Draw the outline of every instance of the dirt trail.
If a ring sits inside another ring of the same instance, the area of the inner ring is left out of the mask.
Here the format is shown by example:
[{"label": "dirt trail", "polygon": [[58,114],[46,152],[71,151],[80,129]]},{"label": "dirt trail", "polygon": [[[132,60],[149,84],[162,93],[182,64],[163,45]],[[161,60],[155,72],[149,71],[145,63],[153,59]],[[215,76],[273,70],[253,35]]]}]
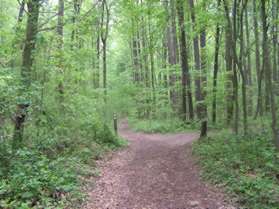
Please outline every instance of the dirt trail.
[{"label": "dirt trail", "polygon": [[128,140],[130,144],[128,148],[113,154],[111,159],[104,162],[100,162],[101,175],[94,187],[89,193],[89,203],[83,208],[90,209],[192,209],[233,209],[234,207],[227,206],[224,200],[222,193],[202,182],[199,175],[199,171],[192,156],[191,149],[191,142],[197,138],[197,134],[180,133],[182,134],[168,134],[164,135],[158,134],[153,134],[135,133],[129,129],[127,123],[122,123],[120,130],[121,136]]}]

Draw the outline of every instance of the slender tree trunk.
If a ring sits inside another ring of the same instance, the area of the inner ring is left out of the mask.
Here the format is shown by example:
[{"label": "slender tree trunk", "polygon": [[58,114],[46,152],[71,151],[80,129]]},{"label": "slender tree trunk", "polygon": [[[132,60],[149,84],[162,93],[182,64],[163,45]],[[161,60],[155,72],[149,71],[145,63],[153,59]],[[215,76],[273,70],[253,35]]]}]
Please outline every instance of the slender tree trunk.
[{"label": "slender tree trunk", "polygon": [[232,64],[233,64],[232,57],[231,47],[230,34],[229,35],[230,32],[227,26],[225,33],[226,33],[225,38],[225,51],[226,69],[226,93],[226,104],[227,116],[227,120],[226,118],[227,125],[230,125],[233,117],[234,107],[234,92],[233,88],[234,84],[234,76]]},{"label": "slender tree trunk", "polygon": [[58,62],[57,66],[61,77],[58,86],[58,90],[60,98],[60,103],[62,103],[64,99],[64,86],[63,82],[64,72],[63,61],[64,63],[63,56],[63,34],[64,16],[64,0],[59,0],[58,5],[58,13],[57,32],[57,40],[58,58]]},{"label": "slender tree trunk", "polygon": [[[151,79],[152,93],[153,113],[155,116],[156,112],[156,84],[155,71],[154,54],[154,47],[153,32],[151,30],[151,19],[150,14],[151,16],[151,10],[148,14],[148,24],[149,42],[149,51],[150,61]],[[149,11],[152,7],[149,4]]]},{"label": "slender tree trunk", "polygon": [[248,114],[251,116],[253,113],[253,95],[252,84],[253,84],[251,64],[251,55],[250,50],[251,52],[250,37],[249,19],[248,16],[248,6],[246,6],[245,13],[245,19],[246,45],[246,50],[245,54],[247,59],[246,58],[245,72],[247,75],[247,80],[248,92],[247,90],[248,96],[247,100],[248,104]]},{"label": "slender tree trunk", "polygon": [[262,17],[263,37],[262,45],[263,51],[263,69],[265,72],[267,89],[269,93],[268,97],[270,98],[270,102],[272,121],[272,127],[274,143],[279,150],[279,136],[277,124],[276,105],[275,103],[274,90],[272,82],[270,62],[270,55],[268,41],[269,41],[268,32],[268,28],[266,10],[266,2],[265,0],[261,0],[261,11]]},{"label": "slender tree trunk", "polygon": [[182,118],[187,121],[187,99],[188,97],[189,112],[189,116],[192,121],[194,118],[193,104],[192,97],[191,86],[191,82],[189,70],[188,58],[187,47],[186,38],[184,14],[183,1],[181,0],[177,0],[177,10],[179,22],[180,36],[180,54],[181,58],[182,78]]},{"label": "slender tree trunk", "polygon": [[10,64],[12,69],[13,68],[14,68],[16,60],[16,56],[15,55],[17,50],[20,48],[22,49],[23,48],[19,45],[22,45],[22,41],[20,39],[19,41],[18,35],[21,23],[22,23],[25,10],[24,9],[26,4],[26,0],[22,0],[20,4],[20,8],[19,9],[17,21],[15,29],[15,36],[12,45],[12,54],[11,52],[12,58]]},{"label": "slender tree trunk", "polygon": [[177,33],[176,22],[177,24],[176,18],[175,5],[175,1],[171,0],[168,5],[168,1],[165,1],[165,9],[167,14],[167,36],[168,62],[170,66],[171,71],[169,77],[170,99],[170,103],[174,111],[177,111],[178,95],[177,89],[175,87],[177,79],[177,76],[175,72],[173,72],[175,68],[178,63],[178,48],[177,37]]},{"label": "slender tree trunk", "polygon": [[244,134],[247,135],[248,127],[248,121],[247,102],[247,79],[247,72],[244,71],[244,65],[245,67],[244,60],[245,62],[244,57],[244,12],[246,8],[248,0],[242,2],[242,5],[240,17],[240,55],[239,62],[238,66],[242,80],[242,99],[243,117]]},{"label": "slender tree trunk", "polygon": [[106,99],[107,93],[107,55],[106,57],[107,45],[106,40],[103,40],[102,42],[103,58],[102,56],[103,61],[102,59],[103,65],[103,81],[104,95]]},{"label": "slender tree trunk", "polygon": [[239,7],[237,0],[234,0],[233,7],[233,13],[232,11],[233,17],[233,21],[231,21],[230,14],[227,2],[226,0],[223,0],[223,2],[225,13],[226,21],[227,19],[228,36],[231,48],[231,53],[233,61],[233,84],[234,98],[235,106],[234,131],[237,135],[238,134],[239,114],[238,92],[238,85],[237,66],[242,71],[242,67],[239,63],[236,47],[237,37],[237,21],[238,5]]},{"label": "slender tree trunk", "polygon": [[[197,102],[196,109],[197,115],[200,120],[201,118],[201,103],[202,99],[201,80],[201,64],[200,51],[198,35],[196,35],[193,39],[194,54],[195,64],[195,69],[197,72],[197,74],[195,78],[195,84],[196,88],[195,90],[196,104]],[[191,17],[194,34],[196,31],[196,22],[194,1],[193,0],[189,0],[189,2],[191,13]]]},{"label": "slender tree trunk", "polygon": [[134,73],[134,81],[137,83],[139,83],[140,79],[139,64],[138,55],[137,42],[135,36],[132,41],[132,51],[133,57]]},{"label": "slender tree trunk", "polygon": [[103,63],[103,80],[104,96],[104,100],[106,104],[107,90],[107,55],[106,57],[107,50],[107,42],[109,26],[109,15],[110,17],[108,5],[106,0],[102,0],[102,8],[101,27],[101,36],[103,55],[102,59]]},{"label": "slender tree trunk", "polygon": [[277,0],[272,0],[272,21],[273,19],[272,28],[272,34],[273,52],[273,80],[276,82],[278,82],[279,77],[278,76],[278,69],[279,60],[277,61],[277,53],[279,43],[278,42],[278,22],[275,21],[278,21],[278,14],[279,10],[278,9],[279,5],[279,1]]},{"label": "slender tree trunk", "polygon": [[[93,20],[92,27],[92,48],[95,53],[93,53],[93,57],[92,59],[94,60],[93,71],[93,87],[96,89],[100,87],[100,48],[101,36],[100,38],[101,31],[101,27],[100,18],[98,15],[94,21]],[[99,12],[100,12],[100,5],[98,2],[98,0],[96,0],[92,3],[95,5],[96,5],[96,11]]]},{"label": "slender tree trunk", "polygon": [[[26,38],[22,56],[22,61],[21,74],[22,84],[24,88],[23,93],[29,94],[28,93],[31,83],[31,74],[33,62],[34,58],[33,53],[36,46],[36,38],[38,27],[39,10],[40,0],[29,0],[27,3],[28,10],[28,14],[26,30]],[[27,109],[31,102],[24,102],[26,103],[21,103],[17,105],[17,112],[15,118],[15,120],[14,141],[13,147],[15,148],[19,146],[22,142],[23,138],[24,124],[26,119],[27,113]],[[28,98],[25,99],[28,100]]]},{"label": "slender tree trunk", "polygon": [[202,83],[201,100],[202,101],[201,106],[201,130],[200,137],[205,137],[207,136],[208,116],[206,100],[207,90],[207,71],[206,50],[206,33],[205,28],[203,28],[200,37],[201,55],[201,79]]},{"label": "slender tree trunk", "polygon": [[95,84],[95,88],[99,88],[100,86],[100,62],[101,48],[100,44],[101,40],[100,36],[100,32],[98,30],[96,41],[96,48],[97,52],[96,57],[96,73]]},{"label": "slender tree trunk", "polygon": [[[219,51],[220,47],[221,31],[219,23],[218,22],[216,26],[215,43],[215,47],[214,64],[213,81],[213,94],[212,111],[212,121],[215,125],[216,122],[217,112],[217,82],[219,67]],[[218,9],[220,5],[220,0],[218,0]]]},{"label": "slender tree trunk", "polygon": [[262,77],[263,71],[261,70],[260,51],[259,37],[258,22],[258,16],[256,0],[253,0],[253,21],[254,25],[255,43],[255,57],[257,78],[257,88],[258,92],[257,99],[257,104],[255,117],[256,119],[259,113],[261,117],[263,115],[262,96]]}]

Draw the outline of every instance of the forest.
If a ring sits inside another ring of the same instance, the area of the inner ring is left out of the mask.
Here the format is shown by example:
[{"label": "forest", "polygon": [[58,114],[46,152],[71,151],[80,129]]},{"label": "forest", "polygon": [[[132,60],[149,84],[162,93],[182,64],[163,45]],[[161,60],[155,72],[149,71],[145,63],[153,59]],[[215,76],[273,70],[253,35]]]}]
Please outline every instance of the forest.
[{"label": "forest", "polygon": [[[247,208],[252,209],[279,209],[279,115],[278,111],[279,95],[279,0],[0,0],[0,209],[58,209],[62,208],[107,209],[188,209],[192,208],[225,209]],[[218,189],[221,199],[206,184]],[[157,193],[147,190],[150,185]],[[98,204],[93,202],[101,197]],[[106,164],[100,167],[100,161]]]}]

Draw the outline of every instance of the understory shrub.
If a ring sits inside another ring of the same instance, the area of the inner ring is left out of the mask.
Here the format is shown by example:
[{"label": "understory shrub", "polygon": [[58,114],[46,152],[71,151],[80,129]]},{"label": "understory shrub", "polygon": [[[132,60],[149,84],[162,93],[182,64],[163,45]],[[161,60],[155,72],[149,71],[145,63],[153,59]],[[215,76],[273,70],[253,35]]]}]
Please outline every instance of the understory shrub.
[{"label": "understory shrub", "polygon": [[224,132],[194,144],[194,153],[199,157],[199,161],[203,169],[203,176],[214,183],[224,186],[232,194],[236,196],[240,204],[252,209],[279,209],[279,155],[270,139],[269,135],[258,134],[241,137],[237,137],[227,132]]},{"label": "understory shrub", "polygon": [[[0,208],[9,209],[55,209],[64,208],[69,205],[74,204],[83,198],[80,192],[81,184],[84,177],[95,175],[97,172],[93,162],[101,157],[103,153],[109,150],[117,148],[125,144],[123,140],[117,137],[106,123],[98,118],[95,112],[86,112],[78,111],[79,116],[75,116],[76,112],[72,112],[68,109],[64,109],[63,115],[52,115],[53,110],[49,110],[45,112],[45,116],[41,116],[40,120],[36,123],[29,121],[26,127],[26,133],[22,146],[16,150],[12,149],[12,138],[7,136],[0,140]],[[47,117],[52,121],[47,123]]]},{"label": "understory shrub", "polygon": [[188,124],[178,119],[160,119],[140,120],[133,118],[129,118],[129,123],[135,131],[142,131],[148,133],[170,133],[181,132],[187,130],[193,130],[197,128],[199,124],[194,122]]}]

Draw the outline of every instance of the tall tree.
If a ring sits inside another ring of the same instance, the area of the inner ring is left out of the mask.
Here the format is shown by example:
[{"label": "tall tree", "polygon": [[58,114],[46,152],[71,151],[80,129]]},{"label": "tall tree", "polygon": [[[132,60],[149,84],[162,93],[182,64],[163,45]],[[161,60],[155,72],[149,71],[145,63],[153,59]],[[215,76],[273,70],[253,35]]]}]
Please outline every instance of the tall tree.
[{"label": "tall tree", "polygon": [[178,93],[175,87],[176,81],[178,80],[177,76],[175,72],[176,66],[177,65],[179,61],[178,56],[178,51],[177,30],[177,23],[176,18],[175,1],[173,0],[169,0],[171,1],[165,1],[165,8],[167,16],[167,36],[166,34],[167,40],[167,49],[168,61],[171,71],[169,77],[170,95],[170,99],[172,108],[176,111],[177,107],[178,99]]},{"label": "tall tree", "polygon": [[278,69],[279,60],[276,59],[279,59],[279,52],[276,52],[279,50],[278,47],[279,46],[278,39],[278,22],[279,5],[279,1],[277,0],[272,0],[272,34],[273,52],[273,67],[272,65],[273,71],[272,69],[273,75],[273,79],[276,83],[279,79],[278,74],[279,73],[277,67]]},{"label": "tall tree", "polygon": [[107,42],[109,26],[109,17],[110,15],[108,5],[106,0],[102,0],[101,26],[101,36],[103,55],[102,60],[103,58],[103,84],[105,100],[106,102],[107,90]]},{"label": "tall tree", "polygon": [[185,25],[184,10],[183,1],[181,0],[177,0],[177,2],[176,3],[179,23],[180,35],[179,40],[180,38],[180,53],[181,59],[182,77],[182,116],[184,120],[187,120],[187,98],[188,100],[189,113],[189,117],[192,121],[194,118],[194,112],[192,96],[191,85],[191,80],[189,71],[188,56],[187,47],[186,36]]},{"label": "tall tree", "polygon": [[262,95],[262,78],[263,72],[261,69],[260,50],[259,38],[258,21],[257,0],[253,0],[253,22],[254,26],[255,42],[255,63],[257,78],[257,87],[258,93],[257,98],[256,117],[257,117],[259,113],[261,117],[263,114]]},{"label": "tall tree", "polygon": [[189,0],[189,4],[191,12],[191,17],[193,30],[194,34],[195,34],[193,39],[194,55],[195,65],[195,69],[197,72],[195,78],[195,92],[196,104],[196,110],[198,118],[201,119],[201,102],[202,98],[201,81],[201,64],[199,40],[198,32],[196,29],[196,22],[194,0]]},{"label": "tall tree", "polygon": [[262,19],[263,37],[262,41],[263,55],[262,60],[263,58],[263,70],[265,73],[266,86],[268,95],[268,98],[270,98],[271,113],[272,119],[272,124],[273,138],[274,142],[278,149],[279,149],[279,134],[277,124],[277,116],[276,114],[277,112],[275,100],[272,78],[271,74],[272,74],[270,63],[270,56],[269,45],[268,28],[266,10],[266,2],[265,0],[261,0],[261,11]]},{"label": "tall tree", "polygon": [[[215,47],[214,62],[213,79],[213,94],[212,111],[212,119],[213,123],[216,123],[217,107],[217,82],[219,67],[219,55],[221,34],[221,30],[219,22],[218,21],[216,25],[215,42]],[[220,4],[221,0],[218,0],[217,3],[217,8],[219,9]]]},{"label": "tall tree", "polygon": [[64,0],[59,0],[58,5],[58,13],[57,32],[57,42],[58,42],[57,46],[58,50],[58,61],[57,66],[59,70],[60,76],[58,87],[58,91],[60,95],[59,95],[61,100],[59,101],[62,102],[63,102],[64,87],[63,80],[64,75],[63,62],[64,62],[63,57],[63,39],[64,13]]},{"label": "tall tree", "polygon": [[[34,58],[32,55],[36,46],[36,39],[38,27],[40,0],[29,0],[27,3],[28,13],[26,31],[24,47],[22,55],[21,77],[23,89],[22,87],[22,93],[26,95],[29,90],[31,83],[31,75]],[[23,139],[24,124],[26,119],[27,114],[27,110],[30,104],[29,99],[25,98],[23,102],[20,102],[17,106],[17,112],[15,118],[15,124],[14,137],[13,135],[14,141],[14,147],[19,146]]]},{"label": "tall tree", "polygon": [[[200,78],[202,82],[201,99],[201,126],[200,137],[205,137],[207,136],[208,120],[208,116],[206,100],[207,90],[207,62],[206,43],[206,26],[202,24],[200,37],[201,57],[201,74]],[[206,5],[204,2],[202,6],[205,11],[206,9]]]}]

